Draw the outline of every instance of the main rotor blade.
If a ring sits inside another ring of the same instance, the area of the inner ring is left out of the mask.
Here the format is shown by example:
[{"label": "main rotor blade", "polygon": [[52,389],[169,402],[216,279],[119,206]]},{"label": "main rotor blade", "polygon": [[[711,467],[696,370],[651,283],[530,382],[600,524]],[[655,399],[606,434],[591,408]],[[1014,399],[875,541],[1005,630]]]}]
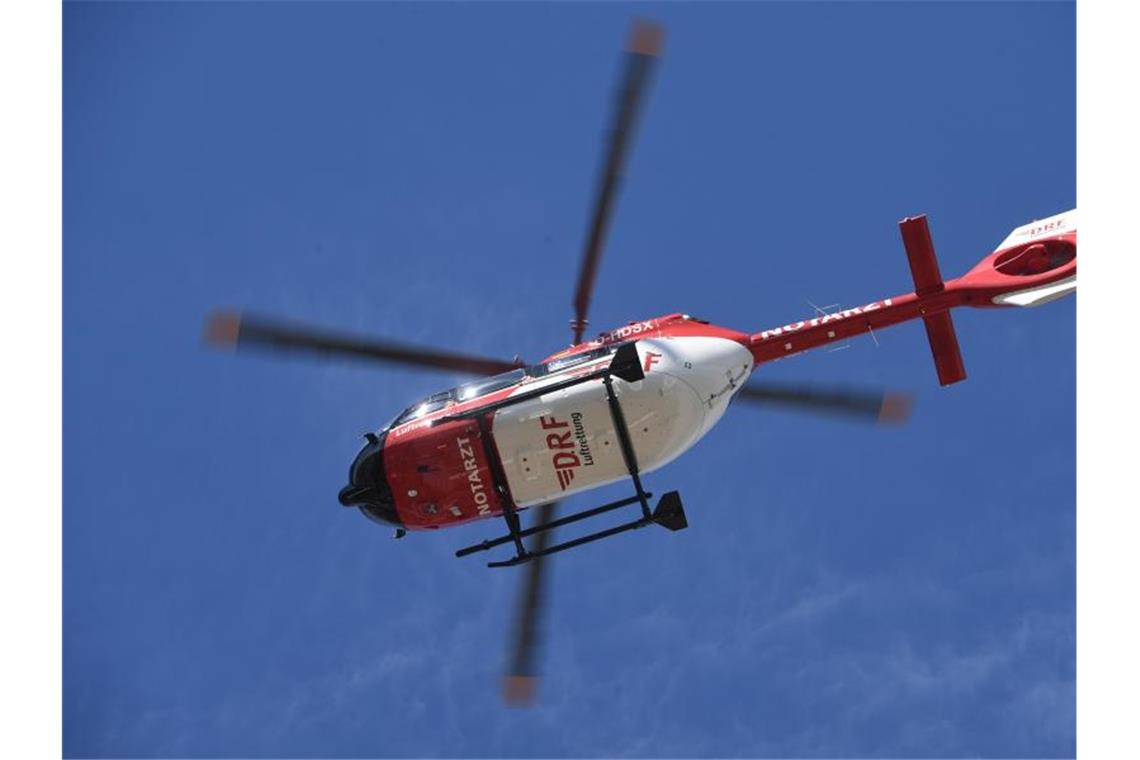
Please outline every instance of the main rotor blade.
[{"label": "main rotor blade", "polygon": [[575,344],[580,343],[587,324],[587,315],[601,253],[625,159],[629,140],[633,132],[643,99],[644,92],[660,49],[663,31],[659,25],[646,21],[635,21],[628,46],[627,61],[614,119],[608,151],[599,184],[574,298],[575,318],[572,323]]},{"label": "main rotor blade", "polygon": [[904,422],[909,417],[913,401],[910,395],[898,392],[845,389],[825,389],[766,383],[749,383],[737,392],[736,398],[746,402],[755,402],[777,405],[820,413],[842,415],[885,424],[896,424]]},{"label": "main rotor blade", "polygon": [[[511,658],[503,683],[503,697],[508,704],[527,705],[533,701],[537,684],[537,669],[535,661],[535,653],[543,609],[545,584],[549,557],[539,557],[525,564],[525,574],[518,609],[513,647]],[[554,518],[557,501],[538,506],[535,524],[545,524]],[[539,553],[547,548],[553,529],[534,535],[529,551]]]},{"label": "main rotor blade", "polygon": [[262,348],[301,351],[333,356],[360,358],[436,369],[457,371],[480,375],[493,375],[523,366],[520,361],[506,361],[473,356],[376,339],[367,339],[324,330],[298,326],[233,312],[215,312],[208,317],[205,333],[205,341],[218,346],[234,348]]}]

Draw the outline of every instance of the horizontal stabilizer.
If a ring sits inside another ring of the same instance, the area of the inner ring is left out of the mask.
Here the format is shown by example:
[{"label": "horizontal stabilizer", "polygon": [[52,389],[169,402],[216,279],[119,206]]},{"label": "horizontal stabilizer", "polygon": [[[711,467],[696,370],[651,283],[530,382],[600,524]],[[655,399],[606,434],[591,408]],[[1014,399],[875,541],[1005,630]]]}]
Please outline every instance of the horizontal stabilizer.
[{"label": "horizontal stabilizer", "polygon": [[[923,215],[904,219],[899,224],[915,287],[916,296],[922,297],[940,292],[945,287],[942,279],[926,217]],[[966,375],[953,323],[949,310],[923,318],[940,384],[944,386],[964,380]]]},{"label": "horizontal stabilizer", "polygon": [[902,220],[899,225],[907,255],[917,295],[922,296],[941,291],[944,287],[926,218],[924,215]]},{"label": "horizontal stabilizer", "polygon": [[950,312],[945,311],[923,319],[934,360],[940,384],[944,386],[966,379],[966,374]]}]

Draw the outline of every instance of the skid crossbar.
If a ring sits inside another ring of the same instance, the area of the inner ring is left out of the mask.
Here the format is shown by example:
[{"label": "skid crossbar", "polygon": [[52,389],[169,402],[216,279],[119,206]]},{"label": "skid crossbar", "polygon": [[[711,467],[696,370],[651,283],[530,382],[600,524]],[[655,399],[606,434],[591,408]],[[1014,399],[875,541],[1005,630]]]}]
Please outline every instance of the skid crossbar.
[{"label": "skid crossbar", "polygon": [[[684,529],[687,523],[678,492],[672,491],[662,496],[655,510],[647,516],[555,545],[538,552],[524,551],[507,560],[488,563],[488,567],[502,567],[513,566],[622,533],[655,524],[673,531]],[[639,497],[633,496],[532,527],[519,532],[519,537],[525,537],[640,502]],[[514,535],[506,535],[460,549],[455,554],[459,557],[490,549],[514,540]]]},{"label": "skid crossbar", "polygon": [[527,552],[507,560],[488,563],[488,567],[504,567],[513,566],[527,562],[562,551],[628,531],[642,528],[652,523],[650,518],[641,518],[636,520],[549,547],[540,552]]},{"label": "skid crossbar", "polygon": [[[639,502],[639,496],[632,496],[604,505],[573,514],[519,531],[520,538],[524,538],[559,527],[592,517]],[[485,551],[509,542],[514,538],[510,534],[493,539],[484,540],[478,544],[466,547],[457,551],[455,556],[462,557],[480,551]]]}]

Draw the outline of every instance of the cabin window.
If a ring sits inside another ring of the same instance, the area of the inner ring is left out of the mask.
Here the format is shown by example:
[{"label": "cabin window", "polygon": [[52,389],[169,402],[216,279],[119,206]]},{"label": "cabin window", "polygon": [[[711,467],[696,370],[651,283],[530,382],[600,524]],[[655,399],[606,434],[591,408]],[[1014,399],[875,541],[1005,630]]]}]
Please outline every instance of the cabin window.
[{"label": "cabin window", "polygon": [[462,385],[455,389],[455,401],[463,402],[504,389],[516,384],[524,378],[527,373],[521,368],[480,380]]},{"label": "cabin window", "polygon": [[449,390],[434,394],[420,402],[411,406],[392,423],[391,427],[417,419],[425,415],[443,408],[448,404],[452,397],[453,391]]},{"label": "cabin window", "polygon": [[565,369],[599,359],[614,353],[618,344],[591,350],[554,360],[545,364],[528,367],[528,374],[534,377],[540,377],[561,371]]},{"label": "cabin window", "polygon": [[432,395],[420,402],[411,406],[392,422],[388,427],[394,427],[419,418],[444,408],[454,402],[463,402],[507,388],[521,381],[527,374],[522,368],[472,382],[444,391]]},{"label": "cabin window", "polygon": [[614,353],[621,343],[607,346],[564,357],[547,363],[518,369],[472,382],[431,395],[422,401],[409,407],[387,427],[391,428],[409,422],[444,408],[453,403],[461,403],[502,390],[518,383],[528,377],[539,378],[579,365],[598,360]]}]

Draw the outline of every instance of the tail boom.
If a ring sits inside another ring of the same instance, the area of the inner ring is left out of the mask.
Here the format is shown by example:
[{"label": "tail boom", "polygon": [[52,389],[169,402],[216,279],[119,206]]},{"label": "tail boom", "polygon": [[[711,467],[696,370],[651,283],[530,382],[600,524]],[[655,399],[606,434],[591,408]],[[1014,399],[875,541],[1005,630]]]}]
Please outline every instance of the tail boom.
[{"label": "tail boom", "polygon": [[1017,228],[1001,245],[964,276],[943,283],[924,215],[902,220],[900,227],[916,291],[853,308],[817,316],[750,335],[749,344],[756,365],[915,319],[923,319],[940,383],[944,386],[965,379],[966,375],[950,313],[956,306],[999,307],[1038,305],[1075,291],[1076,283],[1076,210]]}]

